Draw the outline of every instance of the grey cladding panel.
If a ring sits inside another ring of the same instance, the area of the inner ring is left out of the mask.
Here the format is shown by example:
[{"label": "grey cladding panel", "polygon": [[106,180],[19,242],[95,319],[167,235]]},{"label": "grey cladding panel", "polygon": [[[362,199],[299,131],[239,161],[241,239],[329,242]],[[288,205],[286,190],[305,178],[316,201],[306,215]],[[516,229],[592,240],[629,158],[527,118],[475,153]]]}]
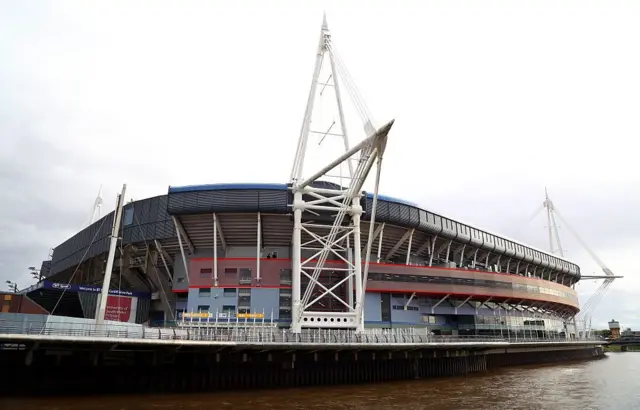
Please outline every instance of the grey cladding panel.
[{"label": "grey cladding panel", "polygon": [[[51,263],[51,275],[78,264],[82,261],[108,251],[109,239],[113,224],[113,211],[103,218],[83,230],[56,248]],[[123,243],[150,241],[154,239],[161,239],[174,236],[172,232],[167,232],[166,227],[171,221],[170,217],[166,211],[166,196],[161,196],[134,202],[125,206],[125,211],[133,208],[133,216],[131,224],[125,227],[122,233]]]},{"label": "grey cladding panel", "polygon": [[267,190],[259,192],[259,204],[261,212],[286,213],[289,211],[287,205],[288,199],[288,195],[287,191],[270,191]]},{"label": "grey cladding panel", "polygon": [[173,215],[203,213],[246,212],[261,212],[284,213],[288,213],[287,202],[287,191],[263,190],[222,190],[216,191],[181,192],[169,194],[167,210],[169,214]]},{"label": "grey cladding panel", "polygon": [[409,223],[410,227],[415,228],[419,228],[420,224],[420,214],[419,216],[420,210],[417,208],[413,207],[409,207]]},{"label": "grey cladding panel", "polygon": [[[376,222],[388,222],[389,216],[389,205],[387,201],[382,200],[378,199],[377,203],[376,216]],[[373,202],[371,198],[366,198],[366,209],[365,213],[363,217],[364,220],[370,220],[372,211]]]},{"label": "grey cladding panel", "polygon": [[234,212],[241,211],[248,212],[257,211],[259,208],[259,195],[257,191],[237,191],[216,191],[216,194],[220,197],[221,201],[224,205],[220,208],[215,211],[217,212]]}]

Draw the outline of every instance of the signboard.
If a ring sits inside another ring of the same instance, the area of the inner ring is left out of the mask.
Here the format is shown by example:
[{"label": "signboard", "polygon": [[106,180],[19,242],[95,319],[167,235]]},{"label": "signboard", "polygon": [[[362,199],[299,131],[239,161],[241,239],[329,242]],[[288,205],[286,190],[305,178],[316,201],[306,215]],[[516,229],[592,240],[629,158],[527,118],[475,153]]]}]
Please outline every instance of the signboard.
[{"label": "signboard", "polygon": [[[112,321],[135,323],[137,308],[137,297],[110,295],[107,298],[105,313],[105,320]],[[97,304],[100,301],[100,297],[98,297]]]},{"label": "signboard", "polygon": [[260,319],[264,318],[264,313],[250,313],[242,314],[244,313],[240,313],[235,316],[240,319]]},{"label": "signboard", "polygon": [[[233,312],[222,312],[217,314],[217,320],[237,320],[254,319],[261,319],[265,318],[265,313],[239,313],[237,314]],[[179,312],[178,319],[187,320],[185,319],[196,320],[208,320],[216,317],[210,312]]]},{"label": "signboard", "polygon": [[207,319],[212,317],[212,314],[208,312],[193,312],[191,313],[187,312],[183,312],[180,316],[184,319]]},{"label": "signboard", "polygon": [[[27,292],[32,290],[41,288],[61,290],[69,292],[82,292],[99,293],[103,290],[101,286],[69,284],[46,281],[43,281],[36,286],[27,290]],[[113,295],[128,296],[133,297],[150,298],[150,293],[146,292],[130,291],[126,290],[110,289],[108,294]]]}]

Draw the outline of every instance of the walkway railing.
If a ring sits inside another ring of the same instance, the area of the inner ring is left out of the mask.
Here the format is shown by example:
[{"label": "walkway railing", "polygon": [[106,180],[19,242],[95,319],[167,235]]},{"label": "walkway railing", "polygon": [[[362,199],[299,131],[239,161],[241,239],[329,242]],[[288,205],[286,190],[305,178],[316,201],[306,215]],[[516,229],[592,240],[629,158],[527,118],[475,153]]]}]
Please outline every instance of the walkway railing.
[{"label": "walkway railing", "polygon": [[[440,336],[428,334],[426,329],[368,329],[363,334],[351,330],[325,329],[314,330],[308,329],[299,334],[294,334],[290,330],[271,327],[217,327],[195,328],[150,328],[139,325],[117,324],[98,325],[90,323],[40,322],[16,322],[0,320],[0,335],[24,335],[30,338],[37,336],[56,336],[90,341],[99,338],[128,339],[132,340],[156,340],[225,343],[270,344],[302,344],[306,343],[325,344],[420,344],[435,343],[439,344],[454,343],[574,343],[579,340],[556,337],[535,338],[478,336]],[[581,341],[597,341],[601,339],[581,339]]]}]

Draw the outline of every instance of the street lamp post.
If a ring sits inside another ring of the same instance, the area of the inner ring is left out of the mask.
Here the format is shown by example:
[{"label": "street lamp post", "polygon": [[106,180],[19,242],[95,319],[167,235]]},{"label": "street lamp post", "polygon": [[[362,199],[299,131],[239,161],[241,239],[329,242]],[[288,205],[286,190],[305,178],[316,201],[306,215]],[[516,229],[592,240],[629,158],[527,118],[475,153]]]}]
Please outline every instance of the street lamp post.
[{"label": "street lamp post", "polygon": [[17,293],[18,292],[18,288],[17,283],[13,282],[9,280],[7,280],[6,283],[11,291],[15,293]]},{"label": "street lamp post", "polygon": [[29,267],[28,270],[31,271],[31,274],[34,279],[36,279],[37,283],[39,283],[42,279],[42,274],[40,269],[36,269],[38,268],[31,266],[33,267]]}]

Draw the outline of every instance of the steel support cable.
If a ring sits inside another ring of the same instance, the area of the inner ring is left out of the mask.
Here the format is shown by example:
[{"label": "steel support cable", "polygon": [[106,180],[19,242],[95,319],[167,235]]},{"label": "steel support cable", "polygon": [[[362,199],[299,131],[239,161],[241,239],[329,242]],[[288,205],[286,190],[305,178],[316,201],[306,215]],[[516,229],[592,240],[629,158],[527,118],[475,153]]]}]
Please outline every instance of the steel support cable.
[{"label": "steel support cable", "polygon": [[590,255],[598,264],[605,273],[607,275],[613,276],[613,273],[595,253],[591,249],[582,239],[579,234],[575,231],[558,210],[554,208],[554,212],[572,234],[585,249]]},{"label": "steel support cable", "polygon": [[563,249],[558,229],[558,227],[557,223],[555,219],[555,210],[551,212],[550,213],[550,218],[552,222],[554,234],[555,234],[556,242],[558,247],[558,251],[561,257],[564,257],[564,249]]},{"label": "steel support cable", "polygon": [[367,111],[361,98],[345,66],[343,61],[340,59],[339,55],[335,53],[333,45],[327,48],[339,74],[343,81],[343,84],[347,90],[358,113],[364,123],[367,117]]},{"label": "steel support cable", "polygon": [[594,309],[604,296],[609,286],[606,286],[600,291],[594,303],[587,310],[583,311],[580,312],[577,317],[576,320],[585,322],[591,319]]},{"label": "steel support cable", "polygon": [[365,127],[368,125],[370,129],[365,129],[368,134],[374,131],[371,120],[372,116],[357,87],[343,61],[334,45],[330,43],[328,48],[332,58],[334,59],[338,71],[343,80],[343,82]]},{"label": "steel support cable", "polygon": [[[370,115],[366,112],[366,108],[362,106],[362,101],[357,90],[354,85],[349,82],[345,79],[344,83],[346,88],[357,111],[363,125],[366,134],[369,135],[376,131],[372,124],[372,119]],[[342,65],[338,64],[336,69],[340,72],[341,77],[345,78],[344,69]]]},{"label": "steel support cable", "polygon": [[330,42],[329,47],[332,54],[336,59],[341,67],[346,80],[347,81],[357,97],[357,100],[361,108],[363,113],[369,119],[373,116],[357,87],[355,82],[352,77],[343,60],[336,46]]},{"label": "steel support cable", "polygon": [[545,206],[541,205],[527,218],[526,222],[523,223],[518,230],[516,230],[513,234],[514,237],[518,235],[522,229],[523,229],[529,225],[540,213],[544,208],[544,207]]},{"label": "steel support cable", "polygon": [[[75,276],[81,265],[84,261],[92,246],[96,239],[98,234],[106,221],[107,217],[106,216],[102,218],[102,221],[91,240],[90,244],[87,247],[71,276],[61,295],[59,297],[51,312],[49,313],[48,317],[53,315],[60,303],[62,298],[65,294],[70,284]],[[42,330],[44,330],[44,326]]]},{"label": "steel support cable", "polygon": [[582,310],[578,313],[578,318],[583,318],[590,317],[593,311],[603,297],[606,292],[610,286],[613,280],[605,280],[596,291],[588,300]]},{"label": "steel support cable", "polygon": [[591,296],[587,301],[584,306],[579,315],[580,316],[585,316],[590,315],[600,301],[601,300],[613,281],[613,279],[606,279]]}]

